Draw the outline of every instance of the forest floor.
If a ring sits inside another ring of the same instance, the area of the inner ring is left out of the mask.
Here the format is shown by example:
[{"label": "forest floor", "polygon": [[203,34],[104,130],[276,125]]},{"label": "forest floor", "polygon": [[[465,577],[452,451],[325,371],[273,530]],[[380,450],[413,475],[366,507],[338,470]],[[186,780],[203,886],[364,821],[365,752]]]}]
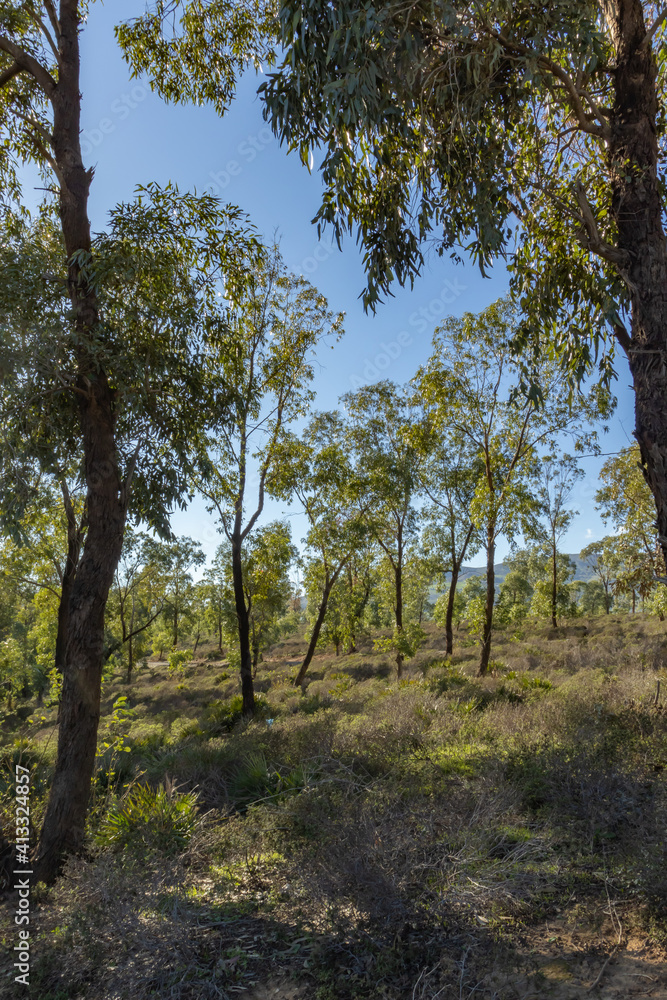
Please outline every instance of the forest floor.
[{"label": "forest floor", "polygon": [[[398,682],[391,659],[365,640],[351,656],[316,656],[302,691],[290,684],[306,645],[299,635],[276,646],[257,670],[258,714],[249,725],[240,717],[237,678],[212,647],[178,673],[151,662],[127,686],[120,673],[107,678],[87,855],[70,861],[56,885],[32,887],[30,987],[13,983],[15,892],[0,901],[4,950],[0,996],[80,1000],[210,1000],[490,1000],[667,998],[667,717],[656,681],[667,687],[667,626],[647,616],[611,615],[552,629],[527,626],[521,636],[497,634],[491,675],[476,677],[477,649],[462,631],[448,660],[442,631],[429,624],[428,640]],[[2,822],[9,839],[13,822],[10,779],[16,761],[31,764],[34,823],[39,825],[55,750],[55,710],[20,704],[1,730]],[[167,792],[131,814],[126,805],[142,786]],[[193,828],[177,825],[192,807],[191,790],[198,796]]]}]

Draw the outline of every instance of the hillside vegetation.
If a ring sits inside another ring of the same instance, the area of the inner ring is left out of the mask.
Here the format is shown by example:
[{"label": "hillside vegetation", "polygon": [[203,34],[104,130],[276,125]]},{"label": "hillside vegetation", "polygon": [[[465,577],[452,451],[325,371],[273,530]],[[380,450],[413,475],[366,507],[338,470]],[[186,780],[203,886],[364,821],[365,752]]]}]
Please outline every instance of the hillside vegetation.
[{"label": "hillside vegetation", "polygon": [[[252,722],[242,717],[237,677],[209,646],[190,663],[148,662],[128,686],[120,669],[105,678],[99,746],[85,855],[68,861],[63,878],[32,893],[37,911],[30,995],[41,1000],[246,997],[250,1000],[390,1000],[526,1000],[538,997],[664,997],[667,972],[667,880],[665,862],[667,724],[660,687],[667,648],[666,627],[653,617],[611,614],[554,629],[528,627],[520,639],[497,633],[489,675],[477,676],[478,650],[463,629],[456,632],[453,656],[445,657],[442,630],[428,623],[426,642],[398,680],[392,656],[375,652],[367,638],[351,656],[317,655],[301,690],[291,682],[307,644],[300,632],[272,648],[257,669],[258,710]],[[19,702],[3,724],[3,822],[8,833],[13,807],[9,784],[13,762],[31,763],[34,828],[40,824],[55,755],[55,710]],[[3,996],[14,995],[6,973]],[[13,945],[8,918],[5,943]]]}]

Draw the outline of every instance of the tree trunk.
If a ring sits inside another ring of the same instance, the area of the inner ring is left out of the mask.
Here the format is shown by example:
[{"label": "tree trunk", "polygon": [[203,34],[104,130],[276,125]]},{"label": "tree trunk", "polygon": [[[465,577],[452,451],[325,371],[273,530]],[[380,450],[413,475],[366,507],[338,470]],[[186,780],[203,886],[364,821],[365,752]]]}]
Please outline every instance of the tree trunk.
[{"label": "tree trunk", "polygon": [[552,583],[551,606],[551,613],[552,627],[557,629],[557,553],[555,537],[552,541]]},{"label": "tree trunk", "polygon": [[130,632],[128,640],[128,657],[127,684],[131,683],[132,672],[133,668],[134,658],[133,642],[134,632],[135,606],[135,598],[133,593],[132,595],[132,609],[130,623]]},{"label": "tree trunk", "polygon": [[485,675],[488,671],[491,650],[493,619],[495,595],[495,568],[494,564],[495,554],[495,541],[493,532],[487,532],[487,567],[486,576],[487,582],[485,616],[479,671],[480,676]]},{"label": "tree trunk", "polygon": [[240,668],[242,695],[242,711],[245,716],[253,716],[255,711],[255,703],[253,679],[252,673],[253,669],[250,640],[250,620],[243,582],[242,557],[242,545],[240,532],[234,532],[232,539],[232,570],[235,605],[238,627],[240,654]]},{"label": "tree trunk", "polygon": [[608,152],[612,181],[612,210],[618,233],[618,247],[627,252],[627,264],[621,269],[631,291],[631,343],[619,338],[628,353],[635,393],[635,435],[640,449],[643,473],[656,501],[658,536],[667,567],[667,370],[665,363],[667,348],[667,247],[662,226],[663,208],[658,171],[656,64],[651,45],[641,45],[647,30],[641,0],[618,0],[610,15],[616,55],[614,62],[615,100],[610,121],[611,136]]},{"label": "tree trunk", "polygon": [[[397,637],[400,641],[403,630],[403,603],[402,580],[402,553],[400,548],[395,569],[395,594],[396,598],[395,613],[396,631]],[[397,679],[401,679],[403,671],[404,659],[404,655],[399,649],[396,654],[397,674]]]},{"label": "tree trunk", "polygon": [[126,490],[120,479],[114,433],[113,394],[105,374],[85,347],[98,322],[96,298],[73,255],[91,248],[87,203],[92,172],[83,167],[80,147],[79,12],[76,0],[62,0],[60,7],[60,71],[53,102],[53,147],[59,174],[61,222],[68,262],[68,283],[78,355],[77,396],[83,448],[87,493],[86,504],[88,528],[79,567],[71,588],[64,655],[58,745],[54,776],[34,866],[36,878],[52,882],[60,869],[64,855],[82,848],[97,744],[106,602],[121,552],[127,505]]},{"label": "tree trunk", "polygon": [[330,580],[326,582],[322,597],[308,647],[305,657],[293,682],[295,686],[300,686],[305,679],[306,673],[314,655],[318,639],[325,619],[328,602],[332,588],[336,581],[339,571],[337,571]]},{"label": "tree trunk", "polygon": [[446,651],[447,655],[452,655],[453,651],[453,617],[456,592],[460,571],[460,564],[454,564],[451,577],[447,603],[445,624],[446,638]]},{"label": "tree trunk", "polygon": [[460,572],[467,549],[474,530],[474,525],[470,525],[467,535],[461,550],[457,557],[454,540],[452,537],[452,575],[449,589],[445,623],[446,637],[446,653],[450,656],[453,652],[453,617],[456,592]]},{"label": "tree trunk", "polygon": [[77,525],[75,512],[73,508],[66,483],[62,481],[61,485],[67,523],[67,552],[61,584],[61,593],[58,610],[57,634],[55,648],[55,667],[62,674],[67,637],[71,594],[79,562],[82,536],[84,524],[83,519],[81,526]]}]

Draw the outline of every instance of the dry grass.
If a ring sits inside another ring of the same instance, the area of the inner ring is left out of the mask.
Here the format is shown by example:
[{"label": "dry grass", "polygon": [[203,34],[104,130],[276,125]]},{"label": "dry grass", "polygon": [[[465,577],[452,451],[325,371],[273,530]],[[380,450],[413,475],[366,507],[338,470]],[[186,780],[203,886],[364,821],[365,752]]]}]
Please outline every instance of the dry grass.
[{"label": "dry grass", "polygon": [[[40,898],[31,994],[43,1000],[218,997],[399,1000],[515,1000],[546,995],[563,1000],[583,996],[616,946],[596,988],[597,995],[633,995],[632,977],[663,976],[667,921],[664,838],[667,815],[667,718],[655,699],[657,677],[664,671],[665,627],[647,618],[610,616],[556,630],[536,628],[517,639],[498,634],[491,676],[476,678],[476,650],[461,632],[454,656],[446,662],[437,628],[397,684],[390,661],[365,643],[351,656],[318,655],[302,692],[290,684],[305,643],[300,635],[283,643],[259,667],[262,712],[250,725],[235,715],[236,680],[207,651],[179,677],[158,664],[139,671],[130,688],[117,676],[104,691],[107,717],[118,694],[126,694],[134,714],[123,723],[123,739],[132,752],[100,762],[91,836],[111,796],[139,777],[155,786],[166,781],[200,792],[201,820],[186,852],[175,858],[149,851],[138,841],[119,853],[92,847],[88,857],[71,862],[64,878]],[[30,755],[54,722],[31,727]],[[45,757],[39,775],[46,791],[50,763]],[[108,785],[111,766],[120,784]]]}]

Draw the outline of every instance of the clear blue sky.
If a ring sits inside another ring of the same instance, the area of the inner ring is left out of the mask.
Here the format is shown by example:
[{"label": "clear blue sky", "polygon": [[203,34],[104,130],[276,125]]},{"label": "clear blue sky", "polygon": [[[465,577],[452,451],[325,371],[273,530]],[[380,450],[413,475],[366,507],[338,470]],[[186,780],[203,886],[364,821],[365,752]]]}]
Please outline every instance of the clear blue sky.
[{"label": "clear blue sky", "polygon": [[[242,80],[233,106],[222,121],[210,108],[166,106],[142,80],[131,80],[113,36],[114,23],[140,13],[144,5],[136,0],[115,0],[109,4],[93,3],[82,38],[83,147],[87,164],[96,166],[90,199],[94,230],[104,229],[107,211],[117,202],[131,198],[136,184],[176,182],[181,189],[209,190],[246,211],[263,235],[280,235],[283,256],[293,271],[306,275],[327,297],[333,310],[346,312],[345,336],[334,349],[322,350],[316,383],[318,409],[336,408],[338,396],[363,382],[386,377],[402,384],[429,355],[432,330],[444,316],[480,310],[507,291],[507,274],[500,266],[485,280],[473,265],[460,265],[434,255],[413,291],[401,290],[372,316],[364,313],[358,297],[365,283],[361,259],[353,239],[340,251],[326,238],[319,242],[311,221],[319,205],[320,183],[316,171],[311,176],[296,155],[287,156],[265,125],[256,91],[259,81],[253,72]],[[564,551],[577,552],[589,541],[606,533],[595,511],[593,499],[603,458],[582,460],[587,475],[578,487],[574,505],[580,513],[563,543]],[[609,434],[601,439],[603,452],[611,452],[632,442],[633,402],[627,365],[619,358],[618,407]],[[213,519],[198,501],[186,512],[177,512],[172,521],[175,532],[199,539],[209,555],[220,541]],[[292,512],[295,542],[305,531],[303,520]],[[279,516],[284,508],[270,503],[268,516]]]}]

